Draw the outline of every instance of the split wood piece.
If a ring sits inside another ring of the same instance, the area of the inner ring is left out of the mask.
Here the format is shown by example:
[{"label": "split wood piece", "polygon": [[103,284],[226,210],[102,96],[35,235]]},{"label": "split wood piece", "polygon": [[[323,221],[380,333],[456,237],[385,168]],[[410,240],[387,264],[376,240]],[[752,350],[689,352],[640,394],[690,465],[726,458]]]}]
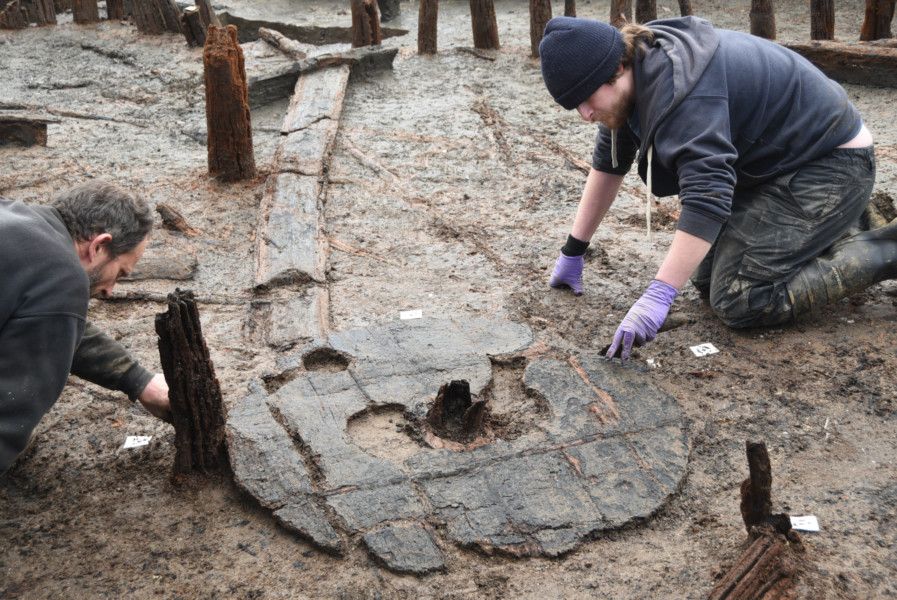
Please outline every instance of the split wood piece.
[{"label": "split wood piece", "polygon": [[222,24],[220,20],[208,0],[195,0],[195,4],[200,11],[201,19],[204,28],[208,28],[209,25],[214,25],[220,27]]},{"label": "split wood piece", "polygon": [[478,49],[497,50],[500,46],[496,14],[493,0],[470,0],[470,8],[474,47]]},{"label": "split wood piece", "polygon": [[532,57],[539,57],[539,45],[543,37],[545,28],[548,22],[552,17],[552,8],[550,0],[530,0],[529,4],[530,18],[531,54]]},{"label": "split wood piece", "polygon": [[34,23],[39,26],[51,24],[53,25],[57,24],[55,7],[52,0],[27,0],[24,4],[29,22]]},{"label": "split wood piece", "polygon": [[156,315],[155,326],[159,339],[160,358],[164,374],[170,390],[169,396],[175,433],[176,452],[174,470],[175,477],[196,473],[211,473],[221,469],[227,464],[225,444],[225,415],[220,388],[202,331],[195,298],[191,291],[177,290],[168,296],[168,311]]},{"label": "split wood piece", "polygon": [[158,203],[156,209],[162,220],[163,225],[166,229],[179,231],[190,237],[197,236],[200,232],[188,224],[182,214],[174,208],[167,204],[163,203]]},{"label": "split wood piece", "polygon": [[225,28],[209,26],[203,56],[204,60],[209,173],[225,181],[234,181],[252,178],[256,176],[247,85],[243,53],[237,39],[237,28],[231,25]]},{"label": "split wood piece", "polygon": [[265,28],[259,28],[259,37],[273,47],[277,49],[287,56],[295,60],[304,60],[307,56],[307,46],[289,38],[277,31]]},{"label": "split wood piece", "polygon": [[202,26],[200,10],[194,6],[185,8],[181,15],[181,27],[188,45],[192,47],[204,46],[206,38],[206,28]]},{"label": "split wood piece", "polygon": [[575,0],[565,0],[565,4],[564,15],[570,17],[576,17],[576,4]]},{"label": "split wood piece", "polygon": [[382,35],[380,25],[380,14],[376,0],[351,0],[352,28],[352,47],[361,47],[381,44],[382,40]]},{"label": "split wood piece", "polygon": [[458,442],[467,442],[472,440],[482,433],[486,403],[486,399],[473,399],[470,390],[469,382],[465,380],[455,380],[441,386],[434,402],[427,414],[427,422],[435,433],[442,438]]},{"label": "split wood piece", "polygon": [[[300,130],[309,128],[328,120],[338,125],[343,105],[351,68],[346,64],[302,75],[296,83],[290,104],[280,130],[282,135],[287,136]],[[306,174],[324,174],[315,172]],[[328,141],[327,154],[330,150]],[[286,146],[285,141],[280,144]]]},{"label": "split wood piece", "polygon": [[694,15],[690,0],[679,0],[678,2],[681,16],[689,16]]},{"label": "split wood piece", "polygon": [[656,0],[636,0],[635,17],[636,23],[644,23],[658,19],[657,18],[657,13]]},{"label": "split wood piece", "polygon": [[632,0],[611,0],[610,5],[610,16],[609,20],[611,25],[620,29],[625,24],[630,23],[632,19]]},{"label": "split wood piece", "polygon": [[894,15],[895,9],[895,0],[866,0],[865,17],[861,28],[860,41],[870,41],[880,39],[891,38],[891,32],[890,25]]},{"label": "split wood piece", "polygon": [[437,54],[437,31],[438,9],[438,0],[420,0],[418,26],[418,54]]},{"label": "split wood piece", "polygon": [[401,9],[399,0],[378,0],[378,6],[381,17],[381,21],[386,22],[395,19],[400,15]]},{"label": "split wood piece", "polygon": [[126,17],[124,5],[124,0],[106,0],[107,16],[107,20],[121,20]]},{"label": "split wood piece", "polygon": [[791,600],[795,598],[795,581],[798,573],[797,562],[794,554],[801,549],[799,537],[793,531],[791,537],[797,543],[792,543],[768,525],[758,528],[755,539],[739,557],[734,565],[711,591],[707,600]]},{"label": "split wood piece", "polygon": [[166,32],[181,33],[180,20],[180,10],[174,0],[133,0],[132,12],[137,29],[142,33],[152,35],[158,35]]},{"label": "split wood piece", "polygon": [[5,3],[0,10],[0,29],[22,29],[27,27],[28,23],[24,7],[22,7],[19,0],[12,0]]},{"label": "split wood piece", "polygon": [[830,40],[834,39],[835,19],[834,0],[811,0],[810,4],[811,10],[811,40]]},{"label": "split wood piece", "polygon": [[750,12],[750,33],[756,36],[772,40],[776,40],[776,27],[773,0],[752,0]]},{"label": "split wood piece", "polygon": [[75,23],[82,24],[95,23],[100,21],[98,6],[97,0],[73,0],[72,7],[73,19]]},{"label": "split wood piece", "polygon": [[772,515],[772,502],[771,495],[772,479],[771,466],[767,449],[764,442],[746,442],[746,451],[750,476],[741,483],[741,513],[747,530],[750,534],[753,528],[760,525],[771,525],[784,534],[791,530],[790,517],[786,514]]},{"label": "split wood piece", "polygon": [[783,45],[805,57],[829,77],[839,82],[886,87],[897,87],[897,47],[890,47],[880,42],[841,43],[832,41],[815,41],[806,43],[788,43]]},{"label": "split wood piece", "polygon": [[50,120],[18,117],[6,117],[0,116],[0,146],[13,144],[22,146],[47,145],[47,124],[59,122]]}]

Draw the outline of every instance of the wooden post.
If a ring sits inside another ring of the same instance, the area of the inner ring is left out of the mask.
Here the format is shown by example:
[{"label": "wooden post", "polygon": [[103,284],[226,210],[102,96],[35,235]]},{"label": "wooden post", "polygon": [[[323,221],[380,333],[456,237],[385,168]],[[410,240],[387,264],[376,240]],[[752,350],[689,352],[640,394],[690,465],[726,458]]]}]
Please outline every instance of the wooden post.
[{"label": "wooden post", "polygon": [[636,0],[635,18],[637,23],[644,23],[658,19],[657,18],[656,0]]},{"label": "wooden post", "polygon": [[57,14],[65,12],[72,9],[72,0],[54,0],[54,9]]},{"label": "wooden post", "polygon": [[679,0],[678,2],[681,16],[693,16],[693,11],[690,0]]},{"label": "wooden post", "polygon": [[238,41],[236,27],[229,24],[226,28],[209,26],[203,55],[204,63],[207,125],[208,137],[208,161],[209,173],[225,181],[233,181],[252,178],[256,176],[247,85],[243,53]]},{"label": "wooden post", "polygon": [[778,533],[769,526],[765,526],[758,533],[751,545],[740,555],[735,564],[723,577],[711,591],[707,600],[784,600],[795,597],[794,590],[797,569],[791,546],[795,545],[800,547],[800,539],[792,532],[793,541]]},{"label": "wooden post", "polygon": [[750,33],[756,36],[772,40],[776,40],[776,27],[773,0],[752,0],[750,15]]},{"label": "wooden post", "polygon": [[610,14],[609,23],[618,28],[622,27],[624,24],[632,22],[632,0],[611,0],[610,5]]},{"label": "wooden post", "polygon": [[124,4],[123,0],[106,0],[107,12],[107,20],[120,20],[125,18]]},{"label": "wooden post", "polygon": [[539,57],[539,45],[542,39],[546,25],[552,17],[552,11],[551,0],[530,0],[529,4],[530,16],[531,57]]},{"label": "wooden post", "polygon": [[205,30],[210,25],[221,26],[221,23],[217,15],[208,0],[195,0],[195,4],[199,9],[201,16],[201,22]]},{"label": "wooden post", "polygon": [[195,6],[185,8],[181,15],[181,27],[188,45],[192,47],[204,46],[206,38],[206,29],[203,27],[200,10]]},{"label": "wooden post", "polygon": [[21,5],[19,0],[9,0],[5,4],[0,4],[0,29],[22,29],[27,27],[28,23],[24,9]]},{"label": "wooden post", "polygon": [[465,380],[455,380],[441,386],[434,402],[427,414],[427,422],[435,433],[442,438],[460,442],[470,441],[482,433],[486,402],[485,398],[474,400],[470,392],[469,382]]},{"label": "wooden post", "polygon": [[500,48],[497,21],[493,0],[470,0],[471,19],[474,43],[474,47],[480,49],[494,49],[496,50]]},{"label": "wooden post", "polygon": [[418,27],[418,54],[437,54],[437,40],[438,0],[420,0]]},{"label": "wooden post", "polygon": [[133,0],[133,15],[138,31],[145,34],[156,35],[164,32],[181,33],[180,20],[180,10],[174,0]]},{"label": "wooden post", "polygon": [[99,17],[98,4],[97,0],[73,0],[72,6],[73,18],[75,23],[83,24],[99,22]]},{"label": "wooden post", "polygon": [[834,0],[811,0],[811,40],[834,40],[835,19]]},{"label": "wooden post", "polygon": [[26,14],[29,22],[34,23],[39,26],[51,24],[55,25],[57,22],[56,17],[56,13],[53,0],[27,0],[25,3]]},{"label": "wooden post", "polygon": [[351,0],[352,24],[352,47],[358,47],[374,45],[379,45],[382,40],[382,35],[380,27],[380,18],[378,6],[376,0]]},{"label": "wooden post", "polygon": [[870,41],[879,39],[890,38],[891,34],[890,24],[894,14],[895,4],[895,0],[866,0],[865,18],[861,28],[860,41]]},{"label": "wooden post", "polygon": [[225,415],[220,388],[202,333],[200,320],[193,292],[177,290],[168,296],[168,311],[156,315],[155,326],[159,339],[159,349],[162,368],[169,387],[169,396],[174,427],[176,452],[174,468],[175,477],[196,473],[208,473],[220,470],[226,465],[225,432]]},{"label": "wooden post", "polygon": [[576,0],[565,0],[565,4],[564,15],[570,17],[576,17]]},{"label": "wooden post", "polygon": [[399,16],[401,9],[399,0],[378,0],[378,6],[382,21],[384,22],[389,21]]}]

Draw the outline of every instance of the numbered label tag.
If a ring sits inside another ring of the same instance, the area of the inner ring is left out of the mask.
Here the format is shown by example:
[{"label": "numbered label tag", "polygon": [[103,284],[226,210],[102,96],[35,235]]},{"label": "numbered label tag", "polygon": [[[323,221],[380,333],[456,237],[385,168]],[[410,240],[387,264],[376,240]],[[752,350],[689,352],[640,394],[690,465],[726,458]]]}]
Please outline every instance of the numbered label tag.
[{"label": "numbered label tag", "polygon": [[135,448],[145,446],[149,444],[153,436],[127,436],[123,446],[124,450],[125,449]]},{"label": "numbered label tag", "polygon": [[690,349],[694,355],[698,357],[702,357],[718,353],[719,351],[713,344],[708,342],[709,343],[704,343],[694,346],[690,347]]},{"label": "numbered label tag", "polygon": [[418,319],[422,318],[422,309],[414,309],[416,310],[400,311],[400,320]]},{"label": "numbered label tag", "polygon": [[791,516],[790,519],[792,528],[796,530],[811,532],[819,532],[820,529],[817,517],[813,515],[806,516]]}]

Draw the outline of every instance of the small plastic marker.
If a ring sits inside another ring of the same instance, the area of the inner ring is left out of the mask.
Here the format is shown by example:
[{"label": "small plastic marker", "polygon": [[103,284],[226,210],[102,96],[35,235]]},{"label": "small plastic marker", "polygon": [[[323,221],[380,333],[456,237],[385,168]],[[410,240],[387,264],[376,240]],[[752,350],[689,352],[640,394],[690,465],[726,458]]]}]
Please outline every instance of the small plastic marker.
[{"label": "small plastic marker", "polygon": [[148,445],[153,436],[127,436],[122,449],[127,449],[140,447]]},{"label": "small plastic marker", "polygon": [[691,346],[690,349],[696,357],[701,357],[710,355],[718,353],[720,351],[711,343],[707,342],[695,346]]},{"label": "small plastic marker", "polygon": [[400,311],[400,320],[418,319],[422,318],[422,309],[414,309],[416,310]]},{"label": "small plastic marker", "polygon": [[819,532],[820,529],[817,517],[813,515],[806,516],[791,516],[790,519],[792,528],[796,530],[810,532]]}]

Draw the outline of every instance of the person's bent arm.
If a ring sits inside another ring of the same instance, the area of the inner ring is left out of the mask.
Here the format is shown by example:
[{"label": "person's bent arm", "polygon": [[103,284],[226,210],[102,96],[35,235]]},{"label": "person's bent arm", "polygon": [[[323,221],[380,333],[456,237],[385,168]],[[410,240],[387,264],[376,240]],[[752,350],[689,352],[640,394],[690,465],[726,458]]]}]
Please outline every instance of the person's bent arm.
[{"label": "person's bent arm", "polygon": [[709,251],[711,243],[701,238],[678,229],[674,235],[671,246],[655,277],[655,279],[670,285],[678,291],[688,280],[700,264]]}]

